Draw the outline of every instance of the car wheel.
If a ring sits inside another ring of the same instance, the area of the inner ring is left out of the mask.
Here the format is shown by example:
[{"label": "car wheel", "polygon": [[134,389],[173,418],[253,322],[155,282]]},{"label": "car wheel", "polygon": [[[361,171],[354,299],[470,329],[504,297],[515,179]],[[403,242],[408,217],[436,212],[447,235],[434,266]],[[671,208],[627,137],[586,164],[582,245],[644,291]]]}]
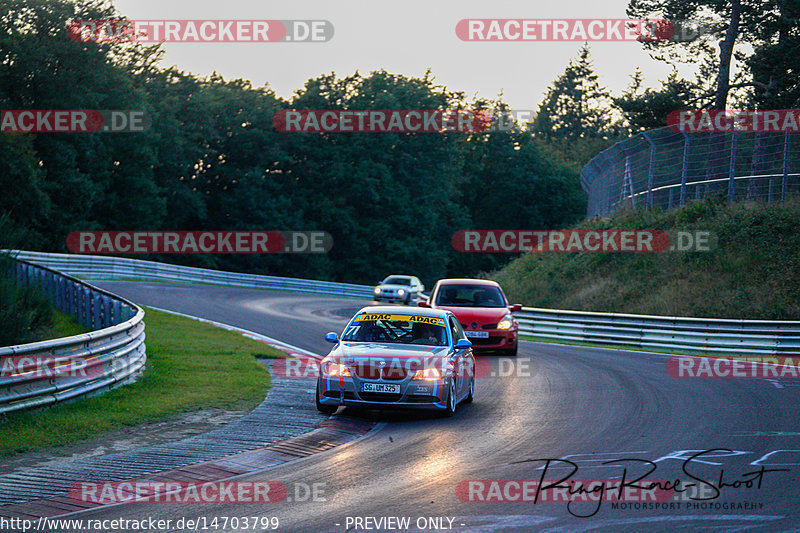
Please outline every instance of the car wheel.
[{"label": "car wheel", "polygon": [[404,301],[404,305],[410,305],[411,303],[411,294],[409,294]]},{"label": "car wheel", "polygon": [[506,356],[510,356],[514,357],[517,356],[518,352],[518,344],[517,344],[511,349],[505,350],[504,353]]},{"label": "car wheel", "polygon": [[319,398],[321,393],[321,382],[318,378],[315,399],[316,403],[316,407],[319,412],[330,415],[337,411],[338,406],[325,405],[321,403]]},{"label": "car wheel", "polygon": [[448,395],[447,406],[445,412],[445,417],[452,417],[455,413],[457,405],[456,384],[454,377],[451,382]]},{"label": "car wheel", "polygon": [[475,381],[474,377],[472,377],[470,382],[469,391],[467,396],[464,401],[464,403],[472,403],[474,398],[474,393]]}]

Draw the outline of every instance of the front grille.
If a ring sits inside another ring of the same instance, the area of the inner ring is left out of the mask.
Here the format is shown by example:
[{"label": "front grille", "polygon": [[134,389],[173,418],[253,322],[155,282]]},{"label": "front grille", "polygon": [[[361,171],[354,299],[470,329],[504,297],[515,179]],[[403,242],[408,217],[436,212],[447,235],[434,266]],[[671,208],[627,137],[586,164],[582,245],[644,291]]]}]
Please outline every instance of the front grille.
[{"label": "front grille", "polygon": [[380,367],[368,365],[357,365],[355,368],[355,373],[359,378],[373,380],[382,379],[390,381],[401,380],[405,379],[409,374],[412,371],[403,367],[393,366]]},{"label": "front grille", "polygon": [[[496,329],[498,323],[492,323],[488,324],[481,325],[481,329]],[[461,324],[463,329],[467,330],[471,328],[471,325],[463,324],[464,323]]]},{"label": "front grille", "polygon": [[393,367],[387,367],[383,369],[382,377],[386,380],[402,380],[406,378],[411,371],[405,368],[395,366]]},{"label": "front grille", "polygon": [[373,402],[395,402],[399,401],[402,396],[401,394],[388,394],[382,393],[360,392],[359,394],[362,400]]},{"label": "front grille", "polygon": [[368,365],[355,365],[355,372],[358,377],[364,379],[380,379],[380,368],[376,366]]}]

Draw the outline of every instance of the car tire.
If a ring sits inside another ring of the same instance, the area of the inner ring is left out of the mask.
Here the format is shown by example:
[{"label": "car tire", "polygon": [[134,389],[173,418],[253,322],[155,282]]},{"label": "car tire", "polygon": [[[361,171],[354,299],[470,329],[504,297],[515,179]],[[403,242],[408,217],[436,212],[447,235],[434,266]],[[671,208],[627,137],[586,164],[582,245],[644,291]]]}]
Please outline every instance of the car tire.
[{"label": "car tire", "polygon": [[410,305],[411,303],[411,294],[409,294],[404,301],[404,305]]},{"label": "car tire", "polygon": [[334,413],[338,410],[338,406],[325,405],[321,403],[319,398],[321,393],[321,382],[318,378],[315,397],[316,407],[318,411],[324,414],[330,415]]},{"label": "car tire", "polygon": [[508,349],[504,351],[504,355],[514,357],[516,357],[518,353],[518,344],[516,344],[513,349]]},{"label": "car tire", "polygon": [[451,381],[450,387],[448,392],[448,396],[446,408],[444,414],[447,417],[452,417],[455,413],[457,407],[456,386],[455,377]]},{"label": "car tire", "polygon": [[463,402],[468,404],[473,402],[474,398],[474,393],[475,381],[474,376],[472,379],[471,377],[469,392],[467,396],[463,401]]}]

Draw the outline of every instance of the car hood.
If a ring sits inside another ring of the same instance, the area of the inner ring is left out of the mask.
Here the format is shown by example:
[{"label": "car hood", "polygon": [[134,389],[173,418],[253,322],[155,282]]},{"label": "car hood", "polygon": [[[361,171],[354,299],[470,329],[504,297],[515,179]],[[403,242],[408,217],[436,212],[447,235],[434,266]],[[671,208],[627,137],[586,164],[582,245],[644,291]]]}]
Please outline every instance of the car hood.
[{"label": "car hood", "polygon": [[453,312],[460,322],[468,325],[475,321],[480,325],[487,323],[497,323],[511,311],[506,307],[495,308],[483,307],[435,306],[438,309],[444,309]]},{"label": "car hood", "polygon": [[376,286],[382,289],[386,289],[399,290],[397,289],[411,290],[411,286],[406,285],[384,284],[383,284]]}]

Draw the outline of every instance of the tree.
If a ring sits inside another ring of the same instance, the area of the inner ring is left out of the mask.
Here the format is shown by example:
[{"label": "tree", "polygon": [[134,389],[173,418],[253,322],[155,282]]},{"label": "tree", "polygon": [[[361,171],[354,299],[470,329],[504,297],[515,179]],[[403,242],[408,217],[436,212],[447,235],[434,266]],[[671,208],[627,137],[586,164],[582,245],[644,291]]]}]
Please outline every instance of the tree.
[{"label": "tree", "polygon": [[662,80],[660,89],[647,88],[642,90],[643,77],[641,71],[637,68],[627,89],[618,97],[613,98],[614,106],[619,109],[623,116],[623,126],[629,134],[665,126],[667,117],[671,111],[686,109],[694,99],[697,89],[696,85],[688,81],[678,78],[677,70],[673,70],[666,80]]},{"label": "tree", "polygon": [[609,112],[608,105],[609,93],[600,85],[592,64],[588,43],[580,49],[576,62],[571,59],[563,74],[557,78],[549,88],[544,100],[540,105],[532,130],[538,135],[548,139],[556,138],[569,141],[587,137],[599,137],[605,134],[609,120]]},{"label": "tree", "polygon": [[[663,18],[671,21],[678,30],[700,23],[702,31],[691,39],[679,34],[667,41],[643,41],[643,46],[650,51],[651,57],[674,64],[678,62],[701,65],[700,74],[706,76],[707,90],[696,98],[697,106],[721,110],[726,108],[731,90],[759,86],[766,89],[766,84],[757,80],[746,80],[740,76],[732,81],[731,66],[733,57],[744,58],[744,48],[736,46],[748,44],[754,46],[771,41],[779,31],[779,12],[796,0],[630,0],[626,12],[632,18]],[[711,44],[718,39],[717,50]]]}]

